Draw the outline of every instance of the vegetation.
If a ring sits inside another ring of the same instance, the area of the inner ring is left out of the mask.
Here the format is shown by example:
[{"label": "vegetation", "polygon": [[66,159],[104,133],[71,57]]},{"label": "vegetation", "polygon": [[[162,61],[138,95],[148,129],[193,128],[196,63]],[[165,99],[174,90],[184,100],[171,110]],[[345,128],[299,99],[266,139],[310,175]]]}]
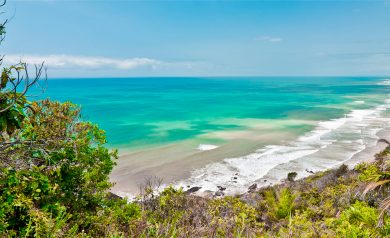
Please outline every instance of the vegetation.
[{"label": "vegetation", "polygon": [[287,176],[287,180],[291,182],[293,182],[294,181],[298,174],[295,172],[289,172]]},{"label": "vegetation", "polygon": [[[390,147],[378,155],[375,163],[358,165],[355,169],[349,170],[345,165],[337,169],[315,174],[303,180],[295,180],[296,173],[289,173],[288,182],[283,184],[251,191],[239,196],[208,199],[189,195],[182,191],[170,187],[157,195],[151,185],[145,188],[143,195],[131,203],[108,192],[112,185],[108,179],[117,157],[117,152],[109,150],[105,147],[105,134],[96,125],[80,120],[80,109],[70,102],[61,103],[48,100],[29,102],[26,97],[27,90],[38,82],[44,71],[43,65],[37,66],[34,79],[29,78],[27,64],[21,63],[14,66],[4,68],[1,75],[0,98],[0,237],[7,237],[386,237],[390,236],[390,220],[389,216],[390,198],[389,184],[390,180]],[[0,27],[1,40],[5,32],[5,21]]]}]

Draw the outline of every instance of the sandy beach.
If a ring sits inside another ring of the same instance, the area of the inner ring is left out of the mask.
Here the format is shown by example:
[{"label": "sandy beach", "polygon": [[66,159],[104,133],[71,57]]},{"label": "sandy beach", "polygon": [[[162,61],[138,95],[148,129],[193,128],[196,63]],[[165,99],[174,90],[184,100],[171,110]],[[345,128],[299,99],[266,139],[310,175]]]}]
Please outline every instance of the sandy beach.
[{"label": "sandy beach", "polygon": [[[158,148],[130,153],[120,155],[118,163],[111,176],[111,180],[115,185],[112,191],[118,195],[131,197],[139,193],[140,186],[142,186],[148,178],[157,179],[161,179],[163,184],[172,184],[176,182],[190,177],[192,171],[199,169],[209,164],[222,161],[226,158],[237,157],[247,155],[268,144],[275,144],[283,142],[289,139],[293,139],[294,135],[283,134],[263,135],[263,140],[250,141],[241,139],[235,139],[215,149],[206,151],[200,151],[196,149],[197,145],[186,142]],[[374,160],[376,154],[386,148],[388,144],[382,141],[378,141],[371,146],[368,146],[345,161],[341,160],[339,164],[329,167],[321,165],[325,158],[334,161],[339,153],[343,153],[343,147],[326,155],[322,155],[318,160],[299,159],[278,165],[271,169],[260,179],[252,181],[259,187],[271,185],[279,183],[284,180],[289,172],[293,171],[298,173],[298,178],[302,178],[310,175],[316,172],[345,164],[351,168],[361,162],[369,162]],[[390,128],[384,128],[377,133],[378,140],[381,139],[390,140]],[[204,194],[204,191],[199,191],[198,195]],[[184,189],[188,189],[190,185],[186,185]],[[273,138],[272,142],[269,138]],[[246,186],[243,190],[247,190]]]},{"label": "sandy beach", "polygon": [[[285,132],[283,133],[264,133],[261,135],[252,136],[249,132],[233,132],[229,133],[224,133],[231,139],[227,142],[214,149],[202,151],[198,149],[199,145],[189,141],[147,150],[142,150],[134,152],[122,152],[111,175],[111,181],[115,183],[113,190],[114,193],[125,195],[132,194],[130,195],[138,194],[140,186],[142,186],[148,178],[156,178],[161,179],[164,184],[170,184],[189,177],[192,171],[203,167],[208,164],[221,161],[226,158],[237,157],[247,155],[268,144],[275,144],[282,143],[292,139],[297,135]],[[249,139],[242,139],[249,135]]]},{"label": "sandy beach", "polygon": [[[353,101],[349,106],[353,108],[357,105],[364,108],[353,109],[340,117],[327,120],[289,119],[270,120],[260,119],[236,119],[232,118],[219,121],[212,121],[211,124],[217,124],[227,129],[213,130],[206,130],[194,139],[179,140],[165,145],[155,146],[144,149],[125,149],[119,151],[120,156],[109,180],[115,184],[111,191],[121,196],[134,197],[148,180],[161,181],[161,188],[171,185],[177,188],[183,187],[185,190],[194,187],[199,188],[196,194],[213,193],[218,192],[222,186],[224,193],[231,195],[245,193],[251,185],[259,187],[272,185],[285,180],[289,172],[297,172],[297,179],[308,176],[316,172],[334,168],[344,164],[352,167],[360,162],[373,160],[375,155],[388,145],[379,139],[390,140],[389,117],[387,111],[390,107],[390,100],[380,95],[375,102]],[[184,123],[186,131],[197,126]],[[160,132],[144,139],[150,140],[161,135]],[[204,144],[199,141],[216,141]],[[171,128],[173,123],[164,126]],[[175,134],[180,131],[174,130]]]}]

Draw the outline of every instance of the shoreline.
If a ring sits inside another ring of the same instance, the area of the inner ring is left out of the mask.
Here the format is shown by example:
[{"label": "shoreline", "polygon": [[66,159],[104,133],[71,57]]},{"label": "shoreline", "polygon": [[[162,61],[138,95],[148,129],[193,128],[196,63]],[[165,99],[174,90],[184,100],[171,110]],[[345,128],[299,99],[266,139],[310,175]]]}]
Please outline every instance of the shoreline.
[{"label": "shoreline", "polygon": [[[357,164],[362,163],[371,163],[375,162],[376,157],[375,156],[379,153],[383,151],[390,146],[387,142],[383,141],[384,140],[390,141],[390,128],[384,128],[377,134],[380,139],[378,139],[377,144],[373,147],[368,147],[357,153],[350,159],[345,163],[341,163],[348,166],[348,169],[353,169]],[[199,187],[194,186],[194,187],[185,188],[185,192],[190,195],[195,196],[208,198],[217,197],[228,195],[232,194],[224,194],[222,191],[226,189],[222,187],[215,193],[208,191],[199,192]],[[259,181],[254,181],[253,185],[249,186],[247,189],[247,191],[239,194],[234,195],[244,196],[250,192],[271,186],[280,185],[286,183],[287,179],[287,175],[284,179],[279,180],[274,183],[260,185]],[[325,170],[316,171],[297,178],[297,179],[301,180],[325,171],[337,169],[341,164]],[[115,194],[121,197],[126,197],[129,199],[134,199],[135,195],[118,191],[111,191]]]},{"label": "shoreline", "polygon": [[112,192],[120,196],[130,198],[140,193],[140,188],[147,182],[156,181],[161,189],[171,184],[176,188],[182,187],[183,189],[192,191],[194,195],[207,196],[211,194],[226,195],[237,195],[245,193],[250,187],[265,187],[281,183],[286,179],[289,172],[297,172],[297,180],[318,172],[334,168],[344,164],[351,168],[358,163],[372,161],[377,153],[385,149],[387,144],[379,139],[390,140],[389,118],[381,114],[390,107],[388,99],[384,104],[369,110],[353,110],[343,118],[334,119],[320,122],[314,130],[299,136],[286,133],[270,133],[256,136],[256,140],[242,139],[234,139],[219,147],[208,150],[199,150],[199,144],[187,141],[154,149],[139,151],[127,154],[121,154],[120,158],[110,177],[111,182],[115,183]]},{"label": "shoreline", "polygon": [[[322,172],[330,169],[334,169],[343,164],[347,165],[350,170],[356,165],[363,162],[371,163],[371,162],[375,161],[375,155],[386,149],[390,145],[383,141],[384,140],[390,141],[390,127],[388,128],[384,128],[377,133],[378,138],[379,138],[375,146],[367,147],[353,155],[351,158],[343,163],[334,166],[325,170],[311,171],[310,168],[307,168],[307,173],[303,175],[298,174],[297,179],[303,179],[319,172]],[[259,189],[264,187],[276,185],[284,183],[287,177],[287,173],[284,178],[280,179],[273,180],[269,178],[261,180],[255,180],[252,185],[246,188],[247,192],[240,193],[234,195],[242,195],[255,188]],[[189,191],[189,195],[190,194],[197,196],[206,197],[210,197],[215,196],[215,192],[209,191],[199,191],[199,187],[193,186],[187,187],[183,190]],[[127,197],[131,199],[139,193],[141,184],[137,184],[135,192],[124,192],[119,189],[113,189],[112,192],[122,197]],[[152,182],[157,181],[157,177],[148,177]],[[217,196],[232,195],[234,194],[217,193]],[[146,182],[147,178],[141,176],[144,182]],[[223,191],[226,188],[221,187]],[[196,190],[192,193],[191,190]],[[268,180],[265,183],[264,180]]]},{"label": "shoreline", "polygon": [[254,152],[259,148],[266,146],[269,141],[275,144],[283,144],[287,140],[294,140],[295,134],[281,133],[270,133],[264,134],[262,138],[256,140],[238,139],[234,139],[211,150],[199,150],[199,144],[189,141],[155,148],[120,154],[117,164],[110,177],[111,181],[115,183],[112,192],[122,196],[132,197],[140,192],[140,187],[150,179],[155,180],[162,179],[164,184],[170,184],[190,177],[192,172],[197,169],[200,169],[207,165],[222,161],[227,158],[243,156]]},{"label": "shoreline", "polygon": [[[357,164],[362,163],[373,163],[376,158],[375,156],[379,153],[385,150],[390,144],[382,140],[390,141],[390,128],[384,128],[377,134],[379,138],[375,146],[371,147],[367,147],[353,155],[350,159],[339,164],[333,166],[324,170],[319,170],[313,171],[309,168],[305,169],[305,173],[297,173],[296,180],[301,180],[313,175],[326,171],[336,169],[343,164],[349,167],[347,169],[353,169]],[[241,196],[255,190],[277,185],[284,184],[287,180],[287,176],[289,172],[285,171],[285,176],[277,178],[265,177],[259,180],[255,180],[251,185],[246,187],[246,191],[239,193],[225,193],[226,187],[218,186],[218,191],[212,191],[208,190],[204,191],[200,191],[200,187],[195,186],[187,187],[187,193],[197,196],[210,198],[214,197],[218,197],[228,195]],[[292,168],[290,172],[296,172]]]}]

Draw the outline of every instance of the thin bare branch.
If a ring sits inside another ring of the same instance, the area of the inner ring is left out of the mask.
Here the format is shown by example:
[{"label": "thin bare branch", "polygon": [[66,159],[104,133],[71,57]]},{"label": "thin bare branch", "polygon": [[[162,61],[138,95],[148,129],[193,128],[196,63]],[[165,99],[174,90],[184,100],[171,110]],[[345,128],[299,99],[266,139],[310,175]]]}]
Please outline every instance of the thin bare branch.
[{"label": "thin bare branch", "polygon": [[[11,102],[9,102],[9,105],[2,109],[0,109],[0,112],[4,112],[8,110],[13,107],[18,100],[25,96],[29,89],[41,79],[43,71],[44,73],[45,71],[45,80],[47,80],[46,66],[45,68],[44,66],[44,62],[43,62],[39,65],[34,65],[35,69],[35,74],[34,78],[30,78],[30,77],[27,64],[22,62],[18,64],[23,68],[21,69],[20,69],[16,67],[11,67],[11,72],[13,69],[17,77],[13,80],[9,80],[13,86],[11,90],[12,91]],[[24,83],[24,87],[22,91],[23,92],[18,93],[17,91],[18,87],[23,83]]]}]

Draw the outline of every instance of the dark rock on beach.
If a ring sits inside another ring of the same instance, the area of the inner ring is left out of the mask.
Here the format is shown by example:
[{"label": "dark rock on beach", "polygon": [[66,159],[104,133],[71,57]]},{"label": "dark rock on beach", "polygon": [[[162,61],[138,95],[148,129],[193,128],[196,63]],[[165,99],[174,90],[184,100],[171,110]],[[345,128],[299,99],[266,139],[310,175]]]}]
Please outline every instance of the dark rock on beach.
[{"label": "dark rock on beach", "polygon": [[226,188],[221,186],[217,186],[217,188],[221,191],[222,191],[226,190]]},{"label": "dark rock on beach", "polygon": [[311,170],[306,169],[305,171],[309,173],[313,174],[315,173]]},{"label": "dark rock on beach", "polygon": [[189,189],[185,192],[188,194],[194,193],[200,190],[202,187],[193,187]]},{"label": "dark rock on beach", "polygon": [[107,198],[111,200],[122,200],[123,198],[119,196],[118,195],[111,192],[109,192]]},{"label": "dark rock on beach", "polygon": [[389,145],[390,143],[388,140],[384,139],[379,139],[378,142],[380,142],[385,143]]},{"label": "dark rock on beach", "polygon": [[248,189],[249,191],[253,191],[256,190],[257,186],[256,182],[255,184],[252,184]]}]

